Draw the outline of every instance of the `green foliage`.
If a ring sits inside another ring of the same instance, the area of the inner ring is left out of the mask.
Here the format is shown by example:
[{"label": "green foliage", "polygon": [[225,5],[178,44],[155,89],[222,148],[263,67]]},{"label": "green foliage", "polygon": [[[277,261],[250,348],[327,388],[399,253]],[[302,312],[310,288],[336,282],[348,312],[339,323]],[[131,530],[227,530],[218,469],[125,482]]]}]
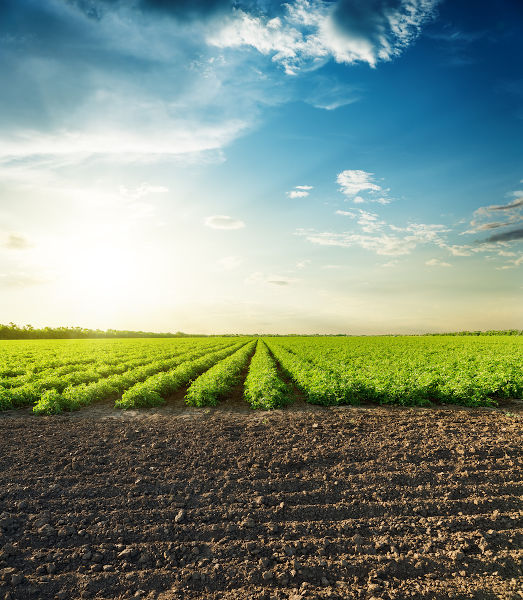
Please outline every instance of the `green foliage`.
[{"label": "green foliage", "polygon": [[471,406],[496,405],[496,398],[522,397],[523,389],[523,344],[518,336],[444,337],[403,336],[399,337],[325,338],[272,338],[269,342],[270,348],[288,374],[304,392],[310,402],[325,404],[336,404],[362,402],[376,402],[381,404],[424,405],[436,402],[461,404]]},{"label": "green foliage", "polygon": [[61,413],[66,407],[61,394],[55,389],[51,389],[46,391],[41,395],[40,399],[34,409],[35,414],[44,414],[48,415]]},{"label": "green foliage", "polygon": [[[350,404],[365,402],[396,405],[427,405],[434,402],[462,404],[471,406],[495,405],[499,398],[521,398],[523,394],[523,337],[516,335],[461,336],[303,337],[295,336],[266,338],[258,343],[244,386],[244,399],[254,408],[270,409],[290,402],[288,390],[278,373],[282,372],[298,387],[309,402],[327,405]],[[186,402],[199,406],[215,404],[235,386],[255,347],[252,338],[209,338],[114,340],[64,340],[0,341],[0,411],[33,405],[35,413],[52,414],[65,410],[74,410],[98,401],[112,399],[121,408],[160,405],[171,394],[194,380],[187,392]]]},{"label": "green foliage", "polygon": [[258,340],[256,351],[251,361],[244,388],[244,395],[245,399],[253,409],[263,409],[267,410],[281,407],[291,401],[290,392],[287,386],[279,376],[276,365],[270,354],[266,344],[262,340]]},{"label": "green foliage", "polygon": [[126,391],[115,404],[116,407],[126,409],[130,408],[158,406],[164,404],[166,397],[178,390],[184,385],[235,351],[245,343],[239,343],[216,352],[209,353],[200,358],[187,360],[172,370],[154,375],[143,382],[135,385]]},{"label": "green foliage", "polygon": [[[97,355],[93,364],[86,365],[84,360],[67,366],[67,370],[74,369],[69,373],[64,373],[63,368],[51,369],[38,369],[38,364],[22,378],[18,376],[10,379],[27,379],[28,383],[21,385],[19,381],[9,383],[6,379],[0,380],[0,394],[14,406],[35,405],[34,412],[40,412],[42,397],[47,390],[55,390],[62,395],[61,406],[66,410],[73,410],[100,400],[116,396],[128,388],[158,372],[169,370],[188,359],[197,357],[225,344],[230,345],[230,341],[214,340],[193,340],[133,342],[119,341],[116,347],[118,351],[107,355],[107,343],[112,350],[114,342],[95,342],[91,349],[91,354]],[[75,348],[93,342],[75,342]],[[59,372],[59,376],[51,375]]]},{"label": "green foliage", "polygon": [[[209,347],[209,342],[195,346],[190,346],[180,353],[176,353],[174,357],[160,360],[126,371],[120,375],[116,374],[93,382],[88,384],[84,383],[66,388],[62,395],[62,407],[68,410],[74,410],[91,403],[119,395],[124,391],[147,379],[157,373],[169,370],[183,362],[193,359],[209,352],[209,348],[215,347],[216,343]],[[157,395],[147,394],[148,402],[158,401]],[[117,400],[114,404],[118,407],[129,407]],[[40,411],[40,401],[33,409],[36,414]],[[155,404],[142,404],[149,407]]]},{"label": "green foliage", "polygon": [[187,404],[198,406],[215,406],[221,398],[227,394],[233,387],[239,383],[242,370],[246,365],[257,341],[252,341],[243,346],[232,355],[217,364],[204,373],[193,382],[188,389],[185,398]]}]

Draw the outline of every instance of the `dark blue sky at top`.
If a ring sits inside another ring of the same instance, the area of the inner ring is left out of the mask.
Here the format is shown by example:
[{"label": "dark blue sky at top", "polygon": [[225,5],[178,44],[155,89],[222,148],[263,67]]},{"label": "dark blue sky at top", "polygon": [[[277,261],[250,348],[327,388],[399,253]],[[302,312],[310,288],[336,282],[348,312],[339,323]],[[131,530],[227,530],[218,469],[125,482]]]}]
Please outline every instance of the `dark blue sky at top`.
[{"label": "dark blue sky at top", "polygon": [[[318,69],[301,71],[295,76],[282,77],[280,65],[252,49],[224,51],[250,55],[268,79],[266,88],[243,110],[256,112],[256,124],[246,136],[240,136],[227,148],[230,169],[236,169],[235,146],[241,167],[250,175],[249,160],[256,170],[286,162],[288,177],[316,171],[319,179],[329,180],[350,161],[385,178],[398,194],[411,192],[400,182],[406,166],[409,170],[408,182],[416,186],[429,177],[431,183],[422,187],[446,189],[452,203],[468,191],[495,193],[496,185],[514,186],[521,177],[523,106],[523,46],[521,42],[523,6],[520,2],[457,2],[440,2],[435,17],[422,27],[421,35],[390,61],[382,61],[372,68],[364,62],[347,65],[330,60]],[[171,72],[166,70],[164,82],[155,55],[140,55],[140,51],[117,51],[98,37],[97,24],[126,4],[117,0],[75,0],[64,4],[77,7],[89,16],[89,23],[56,10],[60,2],[49,2],[2,0],[0,26],[4,43],[0,65],[4,87],[0,103],[2,114],[1,126],[11,133],[24,128],[46,131],[72,126],[62,115],[82,104],[94,86],[90,73],[103,66],[105,78],[120,81],[119,95],[128,81],[143,81],[145,88],[153,78],[154,94],[168,102],[175,88],[183,88],[187,61],[200,50],[188,38],[174,37],[171,44],[184,49],[178,56],[174,52]],[[137,0],[134,16],[139,25],[140,19],[174,20],[182,23],[203,21],[219,23],[230,10],[231,3],[220,0],[199,1]],[[363,3],[346,0],[336,3],[336,17],[343,29],[365,35],[374,25],[372,11],[380,2]],[[233,69],[227,76],[232,98],[218,99],[228,105],[227,114],[234,113],[234,101],[253,81],[242,83],[242,64],[236,73]],[[243,9],[277,15],[283,10],[280,2],[245,2],[233,3]],[[202,120],[224,113],[224,106],[215,106],[211,100],[202,112]],[[37,71],[45,59],[53,66],[42,74]],[[340,104],[335,110],[321,110],[313,106],[326,106]],[[478,200],[464,197],[461,201],[468,207]],[[23,60],[29,56],[34,62],[29,66]],[[298,148],[294,139],[302,137]],[[392,184],[397,176],[399,188]]]}]

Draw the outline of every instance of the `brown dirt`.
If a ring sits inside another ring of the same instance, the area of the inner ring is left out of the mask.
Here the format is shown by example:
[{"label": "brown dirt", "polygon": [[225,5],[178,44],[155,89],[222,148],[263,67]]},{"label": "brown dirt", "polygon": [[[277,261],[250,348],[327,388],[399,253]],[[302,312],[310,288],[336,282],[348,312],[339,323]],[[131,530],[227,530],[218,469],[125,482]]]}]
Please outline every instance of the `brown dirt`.
[{"label": "brown dirt", "polygon": [[148,598],[153,599],[382,599],[523,599],[523,493],[523,414],[518,403],[498,409],[344,407],[330,409],[301,404],[269,413],[249,411],[234,395],[223,406],[207,410],[186,408],[181,393],[161,409],[121,412],[104,403],[66,416],[35,417],[25,410],[0,415],[0,599]]}]

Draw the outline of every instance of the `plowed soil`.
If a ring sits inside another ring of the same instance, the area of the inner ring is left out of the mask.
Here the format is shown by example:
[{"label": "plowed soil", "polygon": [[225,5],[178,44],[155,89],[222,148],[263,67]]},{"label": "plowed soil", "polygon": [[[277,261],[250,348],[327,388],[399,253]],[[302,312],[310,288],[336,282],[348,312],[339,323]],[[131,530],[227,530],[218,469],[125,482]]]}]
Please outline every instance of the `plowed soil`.
[{"label": "plowed soil", "polygon": [[0,599],[148,598],[153,599],[293,599],[304,598],[367,599],[523,599],[523,492],[523,421],[520,409],[484,409],[320,408],[299,405],[270,413],[251,412],[227,405],[210,411],[167,409],[121,413],[103,406],[64,416],[34,418],[26,410],[3,414],[0,419]]}]

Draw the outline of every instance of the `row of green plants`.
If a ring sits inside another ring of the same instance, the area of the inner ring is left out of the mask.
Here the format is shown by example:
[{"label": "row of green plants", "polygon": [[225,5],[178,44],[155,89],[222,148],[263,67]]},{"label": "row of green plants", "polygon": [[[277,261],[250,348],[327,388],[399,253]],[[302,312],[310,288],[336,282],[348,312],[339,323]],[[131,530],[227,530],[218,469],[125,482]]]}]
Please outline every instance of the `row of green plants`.
[{"label": "row of green plants", "polygon": [[227,357],[239,353],[246,343],[242,342],[227,347],[216,352],[212,352],[198,358],[185,361],[172,370],[154,375],[143,382],[135,385],[122,394],[122,398],[115,401],[115,407],[124,409],[159,406],[165,403],[166,398],[177,391],[193,379],[210,370],[218,363],[222,364],[227,361]]},{"label": "row of green plants", "polygon": [[186,394],[185,399],[187,404],[195,406],[215,406],[219,400],[228,394],[235,386],[241,382],[241,373],[247,364],[256,344],[255,340],[244,345],[232,355],[218,363],[206,371],[190,384]]},{"label": "row of green plants", "polygon": [[248,372],[244,386],[244,398],[253,409],[261,409],[268,410],[282,407],[292,401],[291,391],[288,385],[279,377],[277,366],[266,344],[263,340],[259,340],[256,349],[255,353],[250,363]]},{"label": "row of green plants", "polygon": [[101,362],[111,363],[120,362],[128,357],[137,356],[145,357],[179,351],[185,347],[189,347],[200,341],[204,343],[217,343],[217,339],[206,339],[185,338],[181,339],[146,339],[128,340],[124,339],[82,340],[60,340],[0,341],[0,376],[3,380],[32,373],[38,373],[48,369],[55,369],[65,367],[69,365],[86,365]]},{"label": "row of green plants", "polygon": [[[311,370],[320,369],[330,381],[325,384],[327,403],[377,402],[383,404],[426,405],[432,402],[454,403],[472,406],[495,405],[498,398],[519,398],[523,393],[523,345],[519,337],[455,337],[443,338],[407,337],[357,338],[310,340],[303,338],[270,340],[271,349],[276,353],[276,344],[288,353],[294,354],[301,363],[308,363]],[[298,375],[290,368],[289,375],[294,378]],[[301,378],[306,381],[308,377],[300,373]],[[289,362],[289,357],[283,357]]]},{"label": "row of green plants", "polygon": [[187,350],[171,358],[152,362],[140,367],[122,373],[109,376],[90,383],[83,383],[66,387],[61,391],[57,388],[52,388],[37,395],[29,404],[36,402],[32,411],[37,414],[54,414],[69,410],[76,410],[81,407],[113,397],[117,397],[128,389],[140,382],[144,381],[156,373],[170,370],[184,362],[192,360],[210,352],[216,345],[205,344]]},{"label": "row of green plants", "polygon": [[117,377],[124,381],[135,376],[147,376],[159,369],[171,368],[177,358],[172,357],[167,359],[152,361],[145,359],[146,365],[143,365],[144,359],[135,360],[117,365],[107,365],[104,369],[103,365],[99,370],[93,368],[78,370],[66,375],[48,375],[18,386],[10,388],[0,388],[0,409],[4,410],[17,407],[31,405],[42,400],[41,398],[50,396],[47,392],[52,390],[57,393],[51,395],[62,394],[67,389],[82,389],[87,385],[95,386],[102,381],[112,380]]},{"label": "row of green plants", "polygon": [[306,401],[314,404],[331,405],[341,404],[348,400],[345,396],[344,391],[337,380],[329,373],[271,340],[269,343],[270,350],[279,363],[286,376],[293,381],[296,386],[304,395]]},{"label": "row of green plants", "polygon": [[240,382],[243,370],[250,364],[243,391],[245,399],[251,407],[265,409],[277,408],[291,401],[291,394],[279,374],[279,369],[299,388],[308,402],[329,405],[366,402],[386,404],[423,405],[436,401],[474,406],[495,404],[498,398],[520,398],[523,394],[523,339],[519,336],[489,336],[317,337],[278,336],[256,340],[249,338],[202,338],[167,340],[129,340],[0,342],[0,372],[13,372],[0,380],[0,410],[33,404],[35,413],[49,414],[77,408],[96,401],[114,398],[119,408],[161,405],[169,395],[187,385],[186,403],[197,406],[214,405]]},{"label": "row of green plants", "polygon": [[0,379],[0,388],[13,388],[32,383],[38,383],[47,379],[60,378],[65,383],[64,387],[70,385],[91,381],[114,374],[123,372],[131,368],[137,367],[162,358],[168,358],[180,353],[184,350],[180,348],[175,351],[172,349],[147,353],[140,351],[116,353],[109,356],[101,354],[96,354],[91,361],[69,362],[61,366],[43,368],[35,361],[31,369],[27,370],[21,375]]}]

